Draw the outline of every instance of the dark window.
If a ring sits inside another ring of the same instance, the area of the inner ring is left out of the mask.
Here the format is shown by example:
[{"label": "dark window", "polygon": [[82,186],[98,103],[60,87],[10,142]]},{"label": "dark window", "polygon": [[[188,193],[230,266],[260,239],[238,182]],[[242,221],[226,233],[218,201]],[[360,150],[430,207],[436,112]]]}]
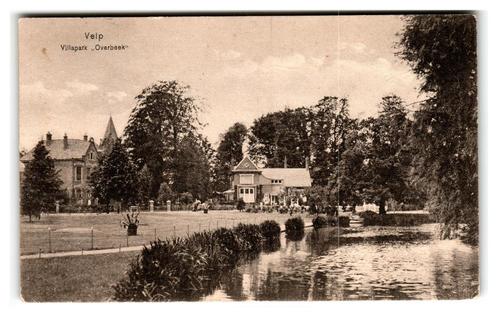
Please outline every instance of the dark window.
[{"label": "dark window", "polygon": [[81,167],[77,166],[79,167],[76,167],[76,180],[79,181],[81,180],[81,174],[82,172]]},{"label": "dark window", "polygon": [[91,175],[91,168],[89,167],[87,167],[86,176],[87,180],[89,180]]}]

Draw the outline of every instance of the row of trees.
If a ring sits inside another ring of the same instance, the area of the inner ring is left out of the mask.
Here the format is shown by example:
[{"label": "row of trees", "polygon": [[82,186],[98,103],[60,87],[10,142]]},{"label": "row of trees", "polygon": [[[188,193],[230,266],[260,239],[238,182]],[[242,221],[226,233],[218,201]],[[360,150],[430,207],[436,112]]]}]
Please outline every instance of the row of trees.
[{"label": "row of trees", "polygon": [[249,142],[249,153],[253,159],[268,167],[282,167],[285,161],[290,167],[305,167],[306,158],[310,158],[310,170],[313,181],[313,187],[310,195],[326,201],[314,202],[318,205],[356,205],[364,201],[379,203],[381,213],[385,211],[386,202],[391,199],[407,203],[417,202],[423,206],[423,200],[415,187],[411,186],[412,156],[413,149],[410,140],[412,122],[409,118],[407,109],[401,98],[395,95],[388,95],[381,100],[378,116],[361,120],[350,117],[347,98],[325,97],[313,106],[286,110],[267,114],[255,120],[248,136]]}]

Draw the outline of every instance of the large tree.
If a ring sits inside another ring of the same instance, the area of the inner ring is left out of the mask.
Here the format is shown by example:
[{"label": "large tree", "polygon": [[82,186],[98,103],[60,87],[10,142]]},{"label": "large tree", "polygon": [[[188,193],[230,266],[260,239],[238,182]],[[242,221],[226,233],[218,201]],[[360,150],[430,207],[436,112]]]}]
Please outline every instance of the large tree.
[{"label": "large tree", "polygon": [[408,175],[411,159],[409,148],[408,139],[410,125],[410,121],[407,116],[408,113],[402,99],[395,95],[390,95],[382,98],[379,117],[365,121],[366,128],[370,131],[368,147],[365,164],[366,164],[364,176],[368,179],[368,184],[363,192],[363,196],[368,200],[379,204],[379,213],[385,213],[386,202],[391,198],[397,201],[402,201],[407,192]]},{"label": "large tree", "polygon": [[245,125],[237,122],[232,126],[223,134],[220,137],[220,142],[216,153],[215,174],[215,187],[217,191],[222,191],[227,190],[230,186],[230,182],[231,168],[243,159],[243,146],[248,132]]},{"label": "large tree", "polygon": [[91,178],[92,191],[93,197],[98,198],[100,202],[107,204],[115,202],[123,203],[126,206],[132,203],[136,203],[139,198],[139,181],[136,168],[129,158],[129,155],[119,139],[114,144],[110,153],[101,159],[98,168],[92,173]]},{"label": "large tree", "polygon": [[30,223],[33,216],[39,216],[41,212],[55,209],[55,202],[61,195],[60,187],[62,184],[57,171],[55,170],[53,161],[49,155],[49,151],[45,147],[42,140],[36,146],[33,153],[33,159],[26,164],[23,178],[21,186],[21,213],[29,216]]},{"label": "large tree", "polygon": [[167,178],[171,178],[176,172],[178,163],[182,158],[178,155],[179,145],[182,137],[195,130],[199,123],[197,116],[199,108],[194,99],[189,94],[189,87],[182,85],[175,81],[159,81],[143,90],[136,98],[137,103],[132,112],[124,132],[125,144],[129,148],[132,159],[140,170],[146,163],[152,175],[152,195],[156,197],[160,184]]},{"label": "large tree", "polygon": [[341,158],[342,153],[345,151],[345,136],[347,133],[350,120],[349,115],[348,103],[347,99],[327,96],[323,98],[312,108],[311,123],[311,141],[312,163],[311,161],[313,184],[323,186],[329,185],[330,177],[334,173]]},{"label": "large tree", "polygon": [[138,174],[138,197],[140,202],[144,204],[147,204],[150,199],[154,200],[155,196],[153,192],[152,191],[152,186],[153,178],[151,173],[147,165],[144,165]]},{"label": "large tree", "polygon": [[420,90],[429,96],[428,101],[423,102],[414,116],[413,136],[412,140],[418,151],[415,160],[420,181],[425,185],[431,209],[435,211],[446,225],[446,229],[454,229],[461,223],[465,223],[467,227],[466,242],[478,243],[478,148],[477,53],[476,16],[467,14],[460,15],[435,15],[413,16],[406,18],[404,28],[399,43],[399,55],[407,62],[422,81]]},{"label": "large tree", "polygon": [[329,185],[339,205],[344,206],[348,205],[355,206],[361,204],[364,198],[362,194],[369,185],[366,176],[366,168],[365,161],[367,157],[369,146],[367,138],[369,134],[367,129],[362,128],[366,121],[351,120],[345,139],[345,143],[344,150],[341,154],[337,167],[333,172],[330,178]]},{"label": "large tree", "polygon": [[176,164],[176,170],[173,179],[172,189],[177,193],[190,193],[193,197],[205,201],[212,193],[212,163],[214,152],[206,138],[198,134],[191,132],[182,138],[178,148],[178,154],[181,159]]},{"label": "large tree", "polygon": [[264,164],[267,167],[283,167],[285,162],[290,167],[305,167],[306,158],[310,156],[310,146],[309,109],[305,108],[298,108],[296,109],[287,109],[280,111],[267,114],[255,120],[251,128],[249,138],[249,154],[254,160]]}]

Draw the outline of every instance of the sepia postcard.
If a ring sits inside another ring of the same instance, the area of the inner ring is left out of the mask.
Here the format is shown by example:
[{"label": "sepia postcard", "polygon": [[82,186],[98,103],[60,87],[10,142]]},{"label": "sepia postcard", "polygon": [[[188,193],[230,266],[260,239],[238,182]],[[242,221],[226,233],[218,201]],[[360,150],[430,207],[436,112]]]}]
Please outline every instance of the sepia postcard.
[{"label": "sepia postcard", "polygon": [[159,16],[143,17],[20,17],[18,23],[19,75],[19,148],[20,296],[25,302],[274,301],[399,300],[471,299],[479,295],[478,90],[477,35],[479,15],[472,12],[351,14]]}]

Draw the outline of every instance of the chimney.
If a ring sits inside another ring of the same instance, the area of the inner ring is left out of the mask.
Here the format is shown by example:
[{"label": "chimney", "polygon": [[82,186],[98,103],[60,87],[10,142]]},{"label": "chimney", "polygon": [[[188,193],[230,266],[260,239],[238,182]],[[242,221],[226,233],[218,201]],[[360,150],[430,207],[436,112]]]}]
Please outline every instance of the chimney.
[{"label": "chimney", "polygon": [[305,159],[305,167],[308,171],[309,167],[309,159],[307,156]]},{"label": "chimney", "polygon": [[67,149],[69,147],[67,134],[65,132],[63,140],[64,145],[64,149]]},{"label": "chimney", "polygon": [[47,132],[46,137],[46,144],[49,145],[51,144],[52,138],[52,134],[49,132],[51,131]]},{"label": "chimney", "polygon": [[85,133],[83,137],[84,142],[85,141],[88,141],[88,135]]},{"label": "chimney", "polygon": [[285,155],[284,160],[284,168],[287,168],[287,158]]}]

